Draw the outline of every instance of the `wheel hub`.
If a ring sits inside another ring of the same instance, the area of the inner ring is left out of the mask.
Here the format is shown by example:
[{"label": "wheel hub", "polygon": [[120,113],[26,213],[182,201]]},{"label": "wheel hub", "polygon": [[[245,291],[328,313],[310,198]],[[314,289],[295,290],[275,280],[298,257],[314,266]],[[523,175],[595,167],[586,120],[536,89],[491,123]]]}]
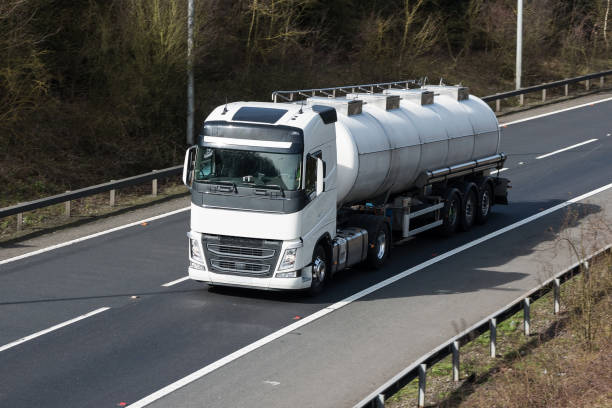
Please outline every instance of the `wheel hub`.
[{"label": "wheel hub", "polygon": [[377,253],[377,257],[380,261],[384,256],[386,252],[386,235],[384,231],[381,231],[377,238],[377,245],[378,249]]},{"label": "wheel hub", "polygon": [[317,257],[313,263],[312,272],[313,279],[315,279],[320,282],[323,282],[325,278],[326,270],[325,262],[319,257]]}]

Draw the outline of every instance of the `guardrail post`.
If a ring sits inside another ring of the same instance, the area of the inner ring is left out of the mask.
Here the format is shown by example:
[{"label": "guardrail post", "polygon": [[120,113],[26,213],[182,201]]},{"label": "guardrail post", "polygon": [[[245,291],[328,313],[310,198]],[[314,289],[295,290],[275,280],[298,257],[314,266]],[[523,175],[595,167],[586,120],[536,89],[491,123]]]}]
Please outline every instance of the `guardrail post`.
[{"label": "guardrail post", "polygon": [[519,97],[519,105],[522,106],[524,105],[524,94],[520,94]]},{"label": "guardrail post", "polygon": [[556,278],[558,279],[554,279],[553,283],[554,301],[554,314],[559,314],[560,310],[560,279]]},{"label": "guardrail post", "polygon": [[523,302],[524,316],[524,335],[529,337],[530,333],[530,298],[526,297]]},{"label": "guardrail post", "polygon": [[498,99],[496,101],[496,112],[500,112],[501,108],[501,101],[502,100]]},{"label": "guardrail post", "polygon": [[602,75],[600,78],[600,89],[604,87],[604,78],[606,78]]},{"label": "guardrail post", "polygon": [[590,89],[590,79],[587,79],[585,82],[585,87],[588,92]]},{"label": "guardrail post", "polygon": [[[157,196],[158,194],[158,181],[157,179],[153,179],[152,182],[152,196]],[[154,173],[157,170],[153,170]]]},{"label": "guardrail post", "polygon": [[458,341],[454,341],[451,346],[452,350],[452,369],[453,381],[458,383],[459,379],[460,365],[459,343]]},{"label": "guardrail post", "polygon": [[496,318],[492,318],[489,323],[490,337],[490,357],[495,359],[496,355]]},{"label": "guardrail post", "polygon": [[[115,197],[116,199],[115,189],[111,189],[110,192],[109,203],[110,207],[114,207],[115,205]],[[116,180],[111,180],[111,182],[115,181]]]},{"label": "guardrail post", "polygon": [[[65,217],[68,218],[71,216],[71,204],[70,200],[69,200],[65,202]],[[70,192],[71,191],[66,191],[66,193]]]},{"label": "guardrail post", "polygon": [[375,407],[378,408],[384,408],[385,404],[384,394],[379,394],[375,400]]},{"label": "guardrail post", "polygon": [[542,89],[542,102],[545,102],[546,101],[547,91],[546,89]]},{"label": "guardrail post", "polygon": [[19,231],[22,229],[23,223],[23,215],[22,213],[18,213],[17,216],[17,224],[16,228],[18,232]]},{"label": "guardrail post", "polygon": [[569,84],[565,84],[564,87],[564,95],[567,97],[569,93]]},{"label": "guardrail post", "polygon": [[425,404],[426,379],[426,374],[427,364],[420,364],[418,373],[419,377],[418,386],[418,407],[423,408]]}]

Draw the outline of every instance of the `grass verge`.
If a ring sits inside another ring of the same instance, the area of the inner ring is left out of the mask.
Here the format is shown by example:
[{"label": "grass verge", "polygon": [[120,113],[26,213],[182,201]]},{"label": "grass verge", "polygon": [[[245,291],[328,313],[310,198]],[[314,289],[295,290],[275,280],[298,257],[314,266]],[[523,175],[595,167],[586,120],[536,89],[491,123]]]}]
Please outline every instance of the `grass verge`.
[{"label": "grass verge", "polygon": [[[612,344],[612,257],[608,255],[592,263],[588,274],[583,273],[566,282],[561,289],[561,312],[558,316],[553,313],[552,291],[532,304],[531,317],[531,335],[527,338],[523,333],[522,313],[518,313],[497,326],[497,354],[495,359],[489,357],[489,332],[485,333],[461,348],[460,382],[452,382],[452,365],[450,357],[429,368],[427,378],[426,406],[431,407],[595,407],[612,407],[612,355],[609,351]],[[418,380],[414,380],[387,401],[386,406],[394,408],[416,407]]]}]

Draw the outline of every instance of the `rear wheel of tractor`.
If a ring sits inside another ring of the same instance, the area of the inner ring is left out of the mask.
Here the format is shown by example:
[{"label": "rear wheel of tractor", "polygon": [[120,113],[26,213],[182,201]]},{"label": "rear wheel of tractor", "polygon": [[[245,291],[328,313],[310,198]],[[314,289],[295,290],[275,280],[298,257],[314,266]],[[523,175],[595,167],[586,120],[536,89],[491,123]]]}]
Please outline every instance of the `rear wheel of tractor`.
[{"label": "rear wheel of tractor", "polygon": [[443,209],[443,223],[440,227],[440,233],[444,236],[450,236],[457,230],[461,211],[461,197],[458,189],[454,188],[450,188],[446,191],[445,198],[445,205]]},{"label": "rear wheel of tractor", "polygon": [[476,194],[477,189],[474,184],[468,184],[464,191],[462,204],[461,211],[460,224],[459,226],[462,231],[469,231],[473,225],[475,221],[476,217],[478,198]]},{"label": "rear wheel of tractor", "polygon": [[381,268],[387,259],[390,247],[390,234],[388,224],[382,220],[377,223],[379,224],[375,234],[370,240],[368,250],[367,261],[369,266],[375,269]]},{"label": "rear wheel of tractor", "polygon": [[308,290],[308,294],[312,296],[320,293],[323,289],[327,281],[328,277],[328,271],[329,271],[327,258],[325,250],[319,243],[315,248],[313,253],[311,286]]},{"label": "rear wheel of tractor", "polygon": [[490,183],[484,183],[479,190],[478,202],[476,214],[476,223],[481,224],[486,223],[490,215],[493,195],[492,190]]}]

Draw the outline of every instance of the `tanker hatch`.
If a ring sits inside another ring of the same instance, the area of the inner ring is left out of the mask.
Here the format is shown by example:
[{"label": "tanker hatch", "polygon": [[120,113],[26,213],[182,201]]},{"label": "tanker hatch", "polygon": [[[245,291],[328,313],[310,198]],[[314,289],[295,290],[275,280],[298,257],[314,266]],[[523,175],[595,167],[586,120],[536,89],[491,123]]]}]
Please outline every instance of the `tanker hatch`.
[{"label": "tanker hatch", "polygon": [[350,93],[345,96],[349,99],[353,99],[362,100],[366,103],[387,111],[397,109],[399,109],[400,105],[400,95],[385,95],[381,94],[361,93]]},{"label": "tanker hatch", "polygon": [[337,98],[319,97],[315,96],[307,99],[308,106],[319,105],[329,106],[335,108],[338,113],[348,116],[358,115],[362,113],[362,107],[363,101],[359,100],[343,98]]},{"label": "tanker hatch", "polygon": [[431,91],[421,89],[409,90],[385,89],[382,94],[391,95],[401,95],[401,98],[407,101],[418,104],[423,105],[429,105],[434,103],[434,93]]}]

